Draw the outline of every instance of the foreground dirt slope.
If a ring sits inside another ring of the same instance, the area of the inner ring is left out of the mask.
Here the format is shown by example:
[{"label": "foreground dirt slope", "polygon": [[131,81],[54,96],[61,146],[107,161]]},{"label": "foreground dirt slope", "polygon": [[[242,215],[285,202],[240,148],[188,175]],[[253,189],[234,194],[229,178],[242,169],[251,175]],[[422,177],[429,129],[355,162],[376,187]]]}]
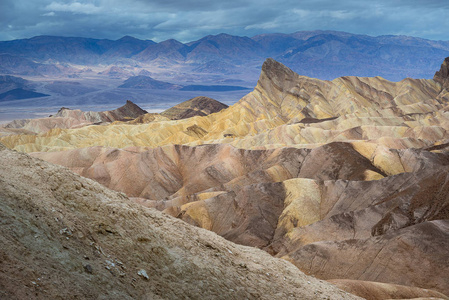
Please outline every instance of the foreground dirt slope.
[{"label": "foreground dirt slope", "polygon": [[97,183],[74,174],[68,170],[1,147],[0,152],[0,212],[1,216],[0,279],[0,295],[2,299],[70,299],[81,298],[114,299],[283,299],[354,299],[358,298],[340,290],[329,284],[305,275],[287,261],[274,258],[260,250],[233,244],[210,232],[192,226],[156,211],[133,203],[124,195],[107,189]]}]

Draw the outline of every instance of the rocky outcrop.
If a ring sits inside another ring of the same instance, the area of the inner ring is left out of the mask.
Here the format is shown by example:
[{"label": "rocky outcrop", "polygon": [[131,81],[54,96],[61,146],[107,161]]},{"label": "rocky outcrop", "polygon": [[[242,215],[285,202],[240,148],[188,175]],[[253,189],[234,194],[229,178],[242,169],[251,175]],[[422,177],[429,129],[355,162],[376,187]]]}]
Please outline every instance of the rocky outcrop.
[{"label": "rocky outcrop", "polygon": [[196,97],[181,103],[177,105],[162,112],[161,115],[168,118],[172,120],[177,120],[189,118],[196,116],[206,116],[210,114],[218,112],[224,109],[228,108],[228,106],[218,101],[208,97],[199,96],[201,97]]},{"label": "rocky outcrop", "polygon": [[256,299],[293,298],[311,299],[321,297],[336,299],[360,299],[342,291],[330,284],[305,275],[285,260],[274,258],[260,250],[233,244],[208,231],[194,227],[159,212],[133,203],[124,195],[110,190],[92,181],[76,175],[64,168],[6,149],[0,149],[0,210],[1,214],[0,239],[0,293],[2,298],[13,299],[97,298],[102,297],[110,299],[153,299],[208,298],[212,299],[252,298]]},{"label": "rocky outcrop", "polygon": [[440,83],[445,88],[448,90],[449,90],[449,57],[447,57],[442,64],[440,70],[435,73],[434,78],[435,81]]}]

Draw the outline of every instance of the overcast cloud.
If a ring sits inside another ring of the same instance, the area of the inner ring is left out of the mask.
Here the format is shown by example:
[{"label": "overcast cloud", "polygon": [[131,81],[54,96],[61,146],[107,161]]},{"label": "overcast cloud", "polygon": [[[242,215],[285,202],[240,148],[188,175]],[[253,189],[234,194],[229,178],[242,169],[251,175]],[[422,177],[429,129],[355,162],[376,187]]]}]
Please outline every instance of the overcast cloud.
[{"label": "overcast cloud", "polygon": [[127,34],[142,39],[150,39],[158,42],[171,38],[184,42],[193,41],[210,34],[226,33],[242,36],[252,36],[264,33],[291,33],[304,30],[335,30],[375,36],[380,35],[406,35],[438,40],[449,40],[449,0],[381,0],[377,1],[353,0],[281,0],[277,1],[259,0],[233,0],[221,1],[199,0],[190,1],[186,0],[78,0],[74,1],[54,0],[0,0],[0,41],[44,35],[77,36],[99,38],[117,39]]}]

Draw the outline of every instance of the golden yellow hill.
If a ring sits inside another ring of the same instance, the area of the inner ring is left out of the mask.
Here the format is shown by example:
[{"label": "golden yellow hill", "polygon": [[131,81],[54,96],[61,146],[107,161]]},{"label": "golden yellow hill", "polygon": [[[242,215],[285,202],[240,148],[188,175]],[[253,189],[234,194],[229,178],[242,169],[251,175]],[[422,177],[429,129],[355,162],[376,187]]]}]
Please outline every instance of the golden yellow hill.
[{"label": "golden yellow hill", "polygon": [[379,77],[371,78],[346,77],[338,78],[332,81],[326,81],[300,76],[276,61],[269,59],[263,65],[261,76],[254,90],[228,109],[207,116],[175,121],[162,121],[132,126],[117,124],[105,126],[89,126],[77,129],[54,129],[44,134],[34,135],[18,135],[2,137],[0,141],[8,147],[24,152],[45,151],[58,151],[100,145],[121,148],[132,146],[153,147],[171,144],[184,144],[195,145],[209,143],[228,143],[240,148],[273,148],[287,145],[297,147],[312,147],[334,141],[389,139],[379,142],[394,148],[429,146],[446,137],[446,132],[449,127],[449,114],[446,107],[449,103],[449,96],[438,81],[430,80],[406,79],[400,82],[390,82]]}]

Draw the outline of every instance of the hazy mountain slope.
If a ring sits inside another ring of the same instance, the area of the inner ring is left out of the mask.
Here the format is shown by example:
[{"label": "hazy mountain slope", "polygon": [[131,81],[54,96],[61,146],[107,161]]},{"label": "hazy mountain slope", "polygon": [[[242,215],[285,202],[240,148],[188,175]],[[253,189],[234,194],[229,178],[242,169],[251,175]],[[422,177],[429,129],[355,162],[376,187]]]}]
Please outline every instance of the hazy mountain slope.
[{"label": "hazy mountain slope", "polygon": [[232,36],[227,34],[220,34],[216,35],[209,35],[197,41],[186,44],[189,46],[189,52],[186,59],[198,62],[196,63],[203,62],[219,59],[219,60],[228,59],[232,61],[236,64],[241,64],[249,59],[251,60],[264,58],[265,54],[262,50],[257,42],[247,37]]},{"label": "hazy mountain slope", "polygon": [[136,53],[141,51],[155,42],[140,40],[128,37],[124,37],[115,41],[104,39],[97,39],[77,37],[40,36],[32,37],[34,38],[0,42],[0,53],[5,53],[27,57],[36,60],[44,61],[50,60],[83,64],[98,63],[102,61],[107,62],[107,58],[114,57],[124,58],[129,57]]},{"label": "hazy mountain slope", "polygon": [[0,69],[1,73],[5,74],[20,75],[35,76],[54,75],[61,75],[65,71],[71,70],[58,64],[50,64],[38,63],[31,60],[31,59],[13,54],[1,53],[0,56]]},{"label": "hazy mountain slope", "polygon": [[153,210],[131,203],[124,195],[113,192],[94,182],[76,175],[65,169],[0,147],[0,189],[2,224],[1,228],[0,295],[9,299],[90,298],[105,297],[109,299],[142,299],[193,298],[218,299],[241,298],[267,299],[297,297],[311,299],[319,297],[328,297],[334,299],[356,299],[356,297],[339,290],[332,285],[304,275],[288,262],[274,258],[256,249],[235,245],[209,232],[191,226]]},{"label": "hazy mountain slope", "polygon": [[155,42],[148,40],[140,40],[136,38],[129,36],[125,36],[115,41],[103,54],[102,52],[102,57],[119,58],[129,58],[133,56],[142,51],[150,45],[155,44]]},{"label": "hazy mountain slope", "polygon": [[[282,53],[275,54],[274,58],[283,63],[288,65],[299,74],[317,78],[330,79],[347,75],[370,77],[379,76],[393,80],[400,80],[406,77],[419,78],[431,78],[434,69],[438,67],[442,58],[448,56],[448,42],[441,42],[438,47],[430,41],[422,39],[399,36],[383,37],[373,37],[328,31],[318,32],[310,33],[304,40],[291,46]],[[403,76],[396,76],[399,72]],[[430,57],[440,58],[434,60]],[[323,68],[325,64],[327,71]],[[396,67],[391,68],[392,64]]]},{"label": "hazy mountain slope", "polygon": [[154,60],[160,60],[163,62],[173,64],[184,60],[187,46],[180,42],[173,39],[168,40],[164,41],[157,44],[150,45],[145,49],[133,57],[135,59],[139,61],[146,62],[150,62]]},{"label": "hazy mountain slope", "polygon": [[19,88],[16,88],[0,94],[0,101],[7,101],[24,99],[31,98],[47,97],[49,95]]},{"label": "hazy mountain slope", "polygon": [[119,88],[125,88],[146,89],[178,89],[182,86],[172,84],[167,82],[156,80],[148,76],[140,75],[136,76],[133,76],[124,81],[122,85],[119,86]]},{"label": "hazy mountain slope", "polygon": [[22,78],[13,76],[5,75],[1,75],[0,78],[0,93],[3,93],[14,89],[21,88],[26,88],[31,86],[32,85],[29,81]]},{"label": "hazy mountain slope", "polygon": [[134,76],[134,73],[126,68],[113,65],[113,66],[110,67],[98,73],[100,75],[105,75],[112,79],[120,79],[129,78],[130,76]]},{"label": "hazy mountain slope", "polygon": [[97,91],[98,89],[94,87],[87,86],[79,82],[75,81],[69,81],[58,80],[45,84],[45,89],[52,93],[65,97],[75,96],[82,95]]}]

